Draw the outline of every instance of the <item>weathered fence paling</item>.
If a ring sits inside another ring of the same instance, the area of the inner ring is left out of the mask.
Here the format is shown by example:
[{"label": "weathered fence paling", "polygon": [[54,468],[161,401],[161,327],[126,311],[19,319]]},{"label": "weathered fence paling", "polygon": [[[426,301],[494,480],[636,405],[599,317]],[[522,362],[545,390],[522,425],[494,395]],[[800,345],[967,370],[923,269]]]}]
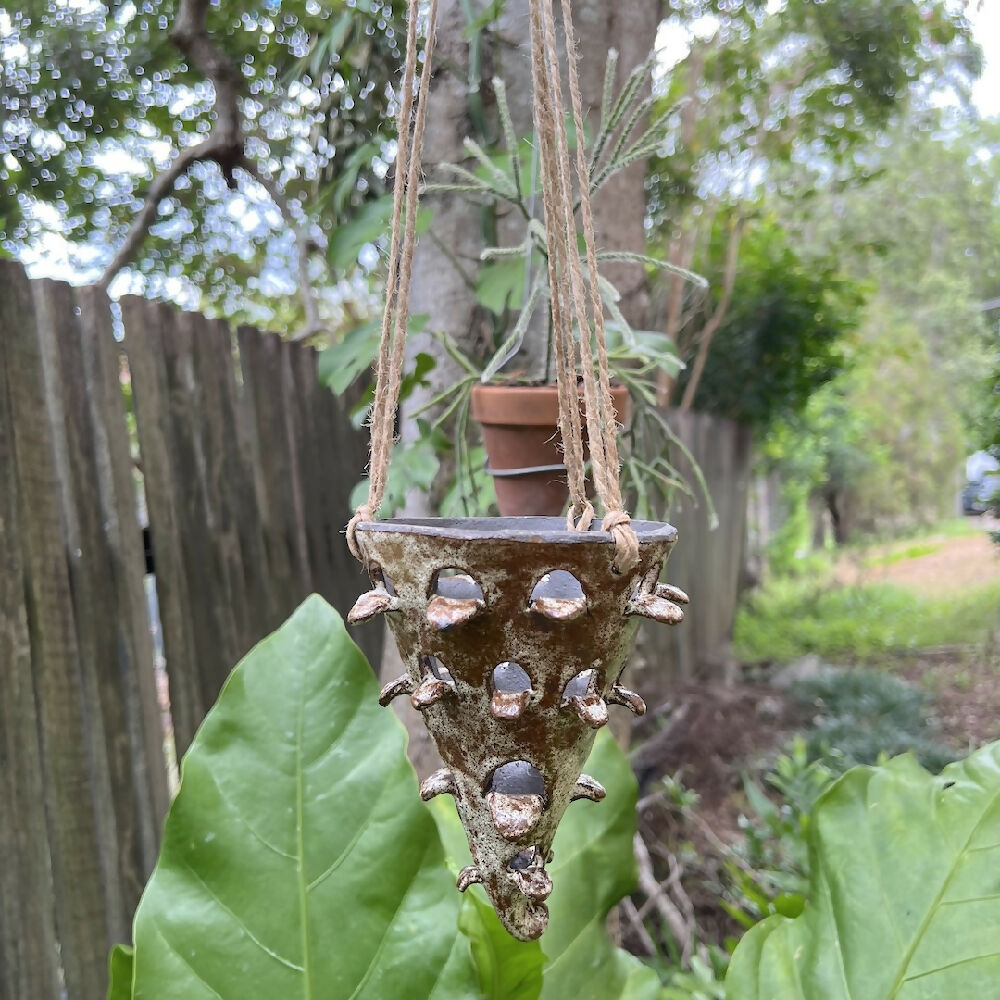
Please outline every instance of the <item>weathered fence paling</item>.
[{"label": "weathered fence paling", "polygon": [[[49,281],[29,282],[20,266],[0,261],[0,855],[0,1000],[100,1000],[105,994],[107,949],[129,937],[132,914],[156,858],[168,792],[139,510],[146,510],[178,757],[187,746],[234,663],[315,590],[346,612],[362,584],[343,537],[350,489],[366,458],[364,437],[352,428],[341,403],[317,383],[315,351],[244,327],[236,345],[227,324],[133,297],[122,300],[124,343],[113,338],[110,304],[101,291]],[[382,634],[375,628],[360,637],[367,653],[377,660]],[[130,383],[134,424],[131,436],[124,383]]]},{"label": "weathered fence paling", "polygon": [[652,706],[664,702],[676,684],[692,680],[722,680],[732,675],[732,628],[738,601],[745,543],[747,499],[752,461],[750,430],[734,422],[707,414],[672,410],[665,413],[674,433],[698,462],[717,513],[718,527],[711,527],[710,508],[696,484],[694,469],[678,448],[671,448],[671,459],[686,480],[694,486],[695,497],[680,494],[666,517],[678,530],[679,540],[668,564],[668,578],[691,596],[682,627],[674,629],[641,628],[637,645],[640,661],[636,682],[640,692]]}]

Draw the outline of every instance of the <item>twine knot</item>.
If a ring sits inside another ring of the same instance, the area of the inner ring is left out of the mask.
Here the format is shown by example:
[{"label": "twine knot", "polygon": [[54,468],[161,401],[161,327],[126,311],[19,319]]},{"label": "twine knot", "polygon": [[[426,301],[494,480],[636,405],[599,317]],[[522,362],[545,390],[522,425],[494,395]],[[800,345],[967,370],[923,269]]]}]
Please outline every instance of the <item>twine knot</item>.
[{"label": "twine knot", "polygon": [[612,568],[619,574],[627,573],[637,565],[639,556],[639,544],[635,531],[631,525],[631,517],[623,510],[611,510],[606,513],[602,522],[602,530],[610,533],[615,540],[615,560]]},{"label": "twine knot", "polygon": [[359,506],[347,525],[346,536],[350,552],[360,562],[365,562],[364,557],[357,539],[357,528],[358,524],[375,520],[375,513],[370,504],[366,503]]}]

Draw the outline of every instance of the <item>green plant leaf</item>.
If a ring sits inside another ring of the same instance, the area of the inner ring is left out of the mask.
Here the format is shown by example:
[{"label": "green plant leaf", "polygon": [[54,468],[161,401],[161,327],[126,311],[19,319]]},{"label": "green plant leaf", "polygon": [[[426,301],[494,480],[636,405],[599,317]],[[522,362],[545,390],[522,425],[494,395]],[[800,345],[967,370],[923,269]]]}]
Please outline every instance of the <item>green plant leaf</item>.
[{"label": "green plant leaf", "polygon": [[109,961],[109,988],[106,1000],[132,1000],[132,982],[134,959],[134,953],[131,947],[123,945],[116,945],[112,950]]},{"label": "green plant leaf", "polygon": [[811,874],[805,910],[796,920],[773,916],[753,929],[736,949],[727,979],[728,996],[734,1000],[935,1000],[990,996],[1000,976],[1000,743],[994,743],[932,777],[908,754],[879,767],[859,767],[850,771],[819,799],[809,829]]},{"label": "green plant leaf", "polygon": [[[636,875],[633,847],[637,785],[628,763],[613,737],[606,730],[599,734],[585,770],[605,786],[608,797],[600,804],[585,802],[573,803],[563,818],[553,846],[554,861],[548,866],[555,886],[548,903],[551,919],[540,943],[546,959],[541,1000],[658,1000],[661,986],[657,973],[638,959],[614,945],[606,931],[607,913],[635,887]],[[431,803],[450,867],[456,871],[472,860],[452,801],[439,799]],[[504,952],[508,961],[517,953],[535,949],[540,942],[522,943],[511,940]]]},{"label": "green plant leaf", "polygon": [[368,244],[374,243],[386,233],[392,214],[392,196],[384,196],[366,203],[358,210],[352,220],[336,228],[330,235],[327,246],[327,261],[336,271],[347,271],[354,267],[362,248]]},{"label": "green plant leaf", "polygon": [[492,907],[481,892],[467,892],[459,920],[459,926],[469,939],[483,997],[487,1000],[538,1000],[542,991],[544,955],[539,941],[527,943],[516,940],[504,928]]},{"label": "green plant leaf", "polygon": [[244,1000],[248,997],[321,1000],[475,997],[476,987],[467,939],[456,930],[460,900],[445,866],[434,822],[419,798],[415,777],[405,757],[405,732],[395,716],[379,707],[377,680],[335,611],[314,595],[276,632],[255,647],[236,668],[183,760],[181,788],[168,816],[161,854],[135,919],[135,1000]]},{"label": "green plant leaf", "polygon": [[[348,330],[339,342],[321,351],[318,360],[318,380],[335,394],[342,394],[364,373],[373,374],[372,370],[379,348],[381,336],[381,320],[372,320]],[[425,352],[416,356],[414,368],[403,377],[399,397],[400,401],[406,399],[416,386],[423,383],[428,372],[436,366],[436,360]],[[374,379],[362,399],[351,411],[352,424],[359,428],[363,425],[374,397]],[[427,327],[428,314],[417,314],[409,317],[407,336],[421,332]]]},{"label": "green plant leaf", "polygon": [[[388,234],[392,217],[393,199],[390,194],[367,202],[358,209],[351,220],[336,228],[329,237],[326,252],[328,263],[337,271],[348,271],[357,264],[359,254],[366,245],[375,243]],[[430,208],[419,208],[417,215],[417,235],[424,233],[431,222],[432,214]]]},{"label": "green plant leaf", "polygon": [[321,351],[318,360],[318,376],[320,381],[336,394],[341,394],[362,374],[370,371],[379,346],[381,327],[380,321],[372,320],[348,331],[338,343]]},{"label": "green plant leaf", "polygon": [[509,308],[519,308],[524,295],[525,281],[525,264],[523,255],[497,258],[494,262],[480,266],[476,279],[476,298],[485,307],[499,316]]}]

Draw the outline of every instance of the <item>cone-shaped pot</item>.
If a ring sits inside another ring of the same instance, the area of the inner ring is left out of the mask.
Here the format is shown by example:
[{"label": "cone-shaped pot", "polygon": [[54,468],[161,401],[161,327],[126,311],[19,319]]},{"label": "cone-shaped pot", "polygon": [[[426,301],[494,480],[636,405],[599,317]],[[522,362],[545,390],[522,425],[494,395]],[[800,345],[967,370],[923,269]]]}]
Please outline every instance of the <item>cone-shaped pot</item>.
[{"label": "cone-shaped pot", "polygon": [[[558,389],[553,385],[536,386],[479,384],[473,387],[471,397],[471,415],[480,423],[490,471],[493,476],[498,508],[503,516],[539,515],[557,516],[567,509],[569,494],[559,423]],[[627,387],[613,385],[611,393],[617,421],[624,424],[628,422],[630,401]],[[586,448],[586,428],[584,422],[584,443]]]},{"label": "cone-shaped pot", "polygon": [[424,798],[445,792],[454,795],[475,862],[459,878],[459,888],[482,882],[507,930],[524,941],[541,935],[549,916],[544,901],[553,887],[545,869],[558,823],[572,799],[603,799],[604,789],[582,772],[597,729],[606,722],[609,703],[644,711],[640,697],[624,689],[619,681],[639,616],[679,622],[684,594],[656,583],[677,533],[669,524],[633,522],[639,541],[639,565],[622,576],[613,571],[615,545],[609,533],[567,531],[563,518],[518,518],[391,520],[359,524],[357,538],[366,556],[374,589],[360,598],[348,620],[359,621],[383,612],[393,632],[407,672],[383,689],[383,703],[405,694],[422,714],[446,767],[423,782]]}]

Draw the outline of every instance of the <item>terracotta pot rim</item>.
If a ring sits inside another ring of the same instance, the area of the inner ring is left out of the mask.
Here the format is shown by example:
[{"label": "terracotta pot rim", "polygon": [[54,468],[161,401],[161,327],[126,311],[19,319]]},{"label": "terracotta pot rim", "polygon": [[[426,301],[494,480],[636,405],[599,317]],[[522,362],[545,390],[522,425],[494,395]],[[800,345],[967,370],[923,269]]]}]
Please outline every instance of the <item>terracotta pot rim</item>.
[{"label": "terracotta pot rim", "polygon": [[[531,385],[502,385],[478,383],[471,388],[471,416],[481,424],[516,426],[556,426],[558,422],[558,388],[553,384]],[[627,386],[616,384],[611,386],[611,394],[618,419],[628,422],[630,397]],[[578,389],[582,402],[582,386]]]}]

